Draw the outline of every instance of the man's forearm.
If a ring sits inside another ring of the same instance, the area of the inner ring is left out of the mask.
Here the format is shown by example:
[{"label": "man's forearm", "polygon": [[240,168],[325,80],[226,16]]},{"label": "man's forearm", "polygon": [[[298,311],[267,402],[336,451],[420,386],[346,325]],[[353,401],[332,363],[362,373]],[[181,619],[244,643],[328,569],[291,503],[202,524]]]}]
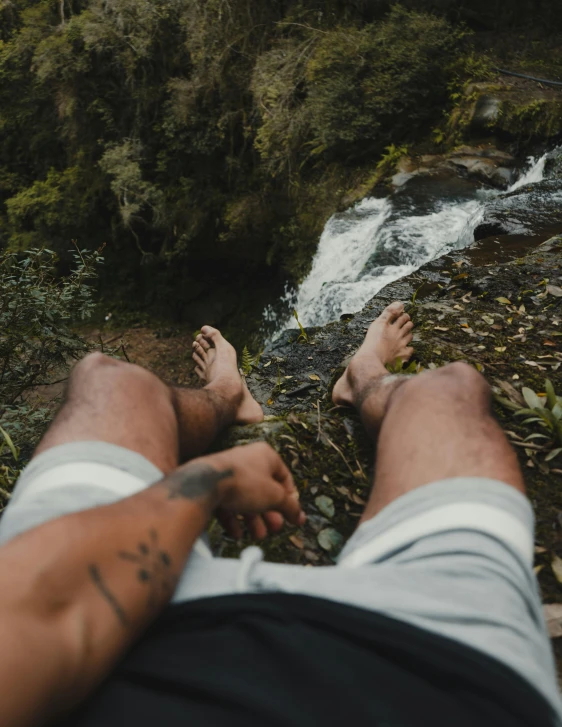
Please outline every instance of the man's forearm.
[{"label": "man's forearm", "polygon": [[[2,651],[11,657],[0,661],[4,697],[0,702],[0,724],[5,725],[40,724],[48,714],[76,703],[100,681],[128,647],[170,599],[193,544],[204,528],[218,501],[218,485],[232,474],[197,460],[182,471],[178,471],[143,492],[112,505],[91,509],[50,522],[16,538],[0,550],[0,625]],[[25,684],[27,699],[20,692],[10,697],[10,685]]]}]

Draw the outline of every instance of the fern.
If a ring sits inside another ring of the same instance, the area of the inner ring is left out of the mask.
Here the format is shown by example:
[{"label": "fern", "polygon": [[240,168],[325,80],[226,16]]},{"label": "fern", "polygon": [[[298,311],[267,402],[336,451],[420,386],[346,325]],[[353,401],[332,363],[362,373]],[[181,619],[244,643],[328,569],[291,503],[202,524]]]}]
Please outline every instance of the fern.
[{"label": "fern", "polygon": [[246,345],[245,345],[242,352],[241,364],[241,368],[244,376],[248,376],[251,372],[255,362]]}]

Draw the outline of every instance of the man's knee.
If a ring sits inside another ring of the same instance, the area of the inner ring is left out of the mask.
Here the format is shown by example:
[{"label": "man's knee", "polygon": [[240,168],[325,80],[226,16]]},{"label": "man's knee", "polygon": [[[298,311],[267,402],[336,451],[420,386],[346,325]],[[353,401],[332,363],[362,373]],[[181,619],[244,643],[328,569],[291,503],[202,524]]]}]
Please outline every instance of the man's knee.
[{"label": "man's knee", "polygon": [[404,399],[424,398],[429,397],[433,400],[447,399],[454,403],[459,403],[480,406],[485,406],[489,400],[490,388],[486,380],[475,368],[464,362],[454,362],[444,366],[413,377],[396,391]]},{"label": "man's knee", "polygon": [[467,363],[458,361],[448,364],[435,372],[440,374],[440,380],[443,385],[457,391],[461,390],[473,394],[477,394],[487,397],[490,395],[490,386],[484,377],[472,366]]},{"label": "man's knee", "polygon": [[73,367],[70,378],[70,386],[78,384],[82,381],[96,379],[102,376],[107,377],[108,373],[116,370],[123,363],[99,352],[93,352],[88,354],[77,363]]},{"label": "man's knee", "polygon": [[121,389],[130,387],[141,388],[147,393],[169,397],[169,389],[159,378],[147,370],[137,365],[115,359],[99,352],[94,352],[89,354],[76,364],[70,377],[69,388],[73,389],[85,386],[94,389],[109,389],[116,385]]}]

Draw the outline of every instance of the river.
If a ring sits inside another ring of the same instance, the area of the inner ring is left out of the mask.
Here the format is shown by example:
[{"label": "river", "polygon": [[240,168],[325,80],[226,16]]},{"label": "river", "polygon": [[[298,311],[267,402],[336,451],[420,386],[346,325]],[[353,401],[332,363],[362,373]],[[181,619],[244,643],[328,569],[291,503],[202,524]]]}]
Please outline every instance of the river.
[{"label": "river", "polygon": [[[385,198],[368,197],[342,213],[334,214],[325,225],[309,274],[297,290],[288,290],[279,305],[268,308],[264,315],[270,326],[275,319],[278,331],[297,326],[291,314],[293,308],[297,309],[300,322],[305,326],[319,326],[338,319],[343,313],[354,313],[386,285],[413,272],[424,264],[453,250],[466,247],[474,242],[474,230],[482,218],[485,201],[504,192],[480,186],[465,179],[437,179],[429,177],[414,177]],[[507,191],[511,192],[525,185],[531,185],[543,179],[546,155],[529,159],[519,178]]]}]

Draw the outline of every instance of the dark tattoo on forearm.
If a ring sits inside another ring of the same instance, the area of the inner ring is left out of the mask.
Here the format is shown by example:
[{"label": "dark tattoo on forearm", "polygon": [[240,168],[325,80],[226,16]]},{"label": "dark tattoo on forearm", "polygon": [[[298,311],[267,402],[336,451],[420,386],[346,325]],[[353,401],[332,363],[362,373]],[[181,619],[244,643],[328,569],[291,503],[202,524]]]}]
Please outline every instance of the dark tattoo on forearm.
[{"label": "dark tattoo on forearm", "polygon": [[97,566],[91,563],[88,567],[89,574],[91,579],[104,599],[108,602],[119,620],[124,627],[128,627],[130,624],[127,616],[124,610],[118,600],[105,583]]},{"label": "dark tattoo on forearm", "polygon": [[[136,565],[136,579],[148,588],[147,599],[147,607],[151,610],[158,608],[170,599],[177,582],[177,576],[171,571],[172,561],[168,552],[160,548],[158,542],[158,533],[152,528],[149,533],[149,538],[147,542],[143,541],[138,544],[136,551],[118,551],[118,557]],[[102,596],[110,606],[123,626],[128,627],[132,624],[124,609],[103,578],[97,565],[91,563],[88,567],[90,578]]]},{"label": "dark tattoo on forearm", "polygon": [[233,475],[233,469],[218,471],[209,465],[196,463],[181,471],[177,471],[173,472],[158,483],[157,485],[167,488],[169,499],[178,498],[182,498],[195,500],[215,493],[218,484],[221,480]]},{"label": "dark tattoo on forearm", "polygon": [[166,600],[172,595],[177,579],[171,571],[171,556],[164,550],[160,549],[158,542],[158,534],[153,528],[149,534],[149,542],[139,542],[136,552],[120,551],[118,554],[121,559],[134,563],[137,567],[136,574],[138,581],[148,586],[148,607],[152,609],[160,605],[161,601]]}]

